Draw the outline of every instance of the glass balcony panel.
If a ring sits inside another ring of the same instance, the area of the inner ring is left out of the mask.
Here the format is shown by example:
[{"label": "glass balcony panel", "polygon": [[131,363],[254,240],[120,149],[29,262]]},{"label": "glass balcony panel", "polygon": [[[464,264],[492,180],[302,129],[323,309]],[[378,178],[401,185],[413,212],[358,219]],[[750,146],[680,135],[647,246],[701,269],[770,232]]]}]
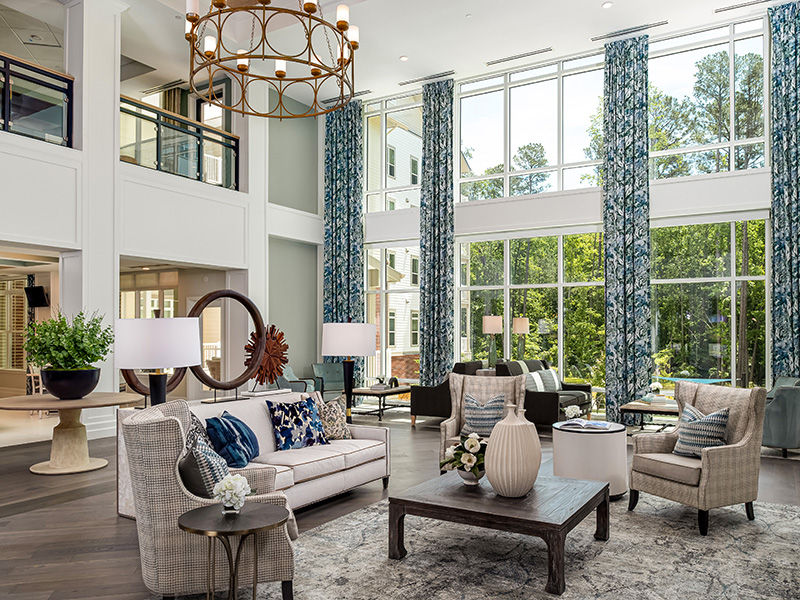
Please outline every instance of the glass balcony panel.
[{"label": "glass balcony panel", "polygon": [[122,112],[120,116],[120,160],[153,169],[157,169],[157,125],[153,122]]},{"label": "glass balcony panel", "polygon": [[60,145],[66,145],[67,121],[67,96],[64,92],[55,90],[35,82],[12,76],[11,81],[11,109],[9,123],[9,131],[43,140]]},{"label": "glass balcony panel", "polygon": [[162,127],[161,134],[161,170],[194,179],[198,177],[198,145],[196,137],[185,132],[168,127]]}]

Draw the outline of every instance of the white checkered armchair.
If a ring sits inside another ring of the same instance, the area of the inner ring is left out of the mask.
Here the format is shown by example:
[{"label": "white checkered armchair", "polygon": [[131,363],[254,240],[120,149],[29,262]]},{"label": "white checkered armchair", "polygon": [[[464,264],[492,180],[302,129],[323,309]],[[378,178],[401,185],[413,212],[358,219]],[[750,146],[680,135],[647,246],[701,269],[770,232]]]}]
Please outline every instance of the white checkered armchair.
[{"label": "white checkered armchair", "polygon": [[517,414],[525,414],[525,376],[497,377],[473,376],[450,373],[448,378],[451,403],[451,416],[440,424],[440,461],[444,460],[445,452],[448,446],[458,443],[461,431],[464,425],[464,411],[463,396],[468,393],[482,403],[499,394],[504,394],[506,404],[511,403],[515,405]]},{"label": "white checkered armchair", "polygon": [[697,508],[700,533],[706,536],[708,529],[709,509],[744,503],[748,519],[754,520],[753,503],[757,498],[761,448],[766,392],[764,388],[743,389],[684,382],[678,382],[675,393],[680,414],[688,403],[707,415],[728,406],[730,412],[725,437],[726,445],[704,448],[700,458],[680,456],[672,453],[678,438],[678,432],[653,434],[645,433],[633,436],[634,453],[630,481],[629,511],[635,508],[640,492],[646,492]]},{"label": "white checkered armchair", "polygon": [[[185,488],[178,473],[178,461],[184,449],[186,432],[192,420],[186,401],[174,401],[137,412],[122,423],[128,458],[136,512],[142,574],[146,587],[155,594],[169,597],[206,592],[208,547],[206,537],[184,532],[177,527],[178,517],[188,510],[216,503],[212,500],[195,496]],[[294,557],[291,540],[297,537],[296,523],[292,514],[286,526],[258,534],[258,582],[282,582],[284,600],[293,596],[291,582],[294,577]],[[269,503],[289,508],[285,495],[274,491],[275,470],[269,467],[260,468],[231,469],[231,473],[243,474],[257,494],[249,497],[246,501]],[[226,589],[228,580],[227,561],[221,544],[214,544],[216,559],[215,581],[220,590]],[[242,550],[243,554],[239,567],[239,582],[252,582],[252,544],[247,543]]]}]

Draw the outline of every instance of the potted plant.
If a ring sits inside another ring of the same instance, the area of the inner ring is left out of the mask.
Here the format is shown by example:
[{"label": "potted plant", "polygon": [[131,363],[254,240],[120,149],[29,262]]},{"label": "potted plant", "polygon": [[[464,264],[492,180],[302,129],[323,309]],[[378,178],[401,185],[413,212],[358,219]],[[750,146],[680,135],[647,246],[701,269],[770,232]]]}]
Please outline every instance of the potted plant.
[{"label": "potted plant", "polygon": [[112,327],[102,327],[103,316],[95,314],[88,317],[81,311],[74,318],[70,319],[60,313],[55,317],[45,321],[28,324],[24,348],[29,362],[41,368],[41,384],[53,395],[64,400],[81,398],[92,392],[99,381],[100,370],[92,365],[104,359],[108,354],[114,339]]},{"label": "potted plant", "polygon": [[446,470],[456,470],[466,485],[477,485],[479,481],[485,474],[485,469],[484,465],[487,442],[476,433],[472,433],[466,436],[462,435],[459,443],[447,448],[445,454],[445,460],[441,461],[440,468]]}]

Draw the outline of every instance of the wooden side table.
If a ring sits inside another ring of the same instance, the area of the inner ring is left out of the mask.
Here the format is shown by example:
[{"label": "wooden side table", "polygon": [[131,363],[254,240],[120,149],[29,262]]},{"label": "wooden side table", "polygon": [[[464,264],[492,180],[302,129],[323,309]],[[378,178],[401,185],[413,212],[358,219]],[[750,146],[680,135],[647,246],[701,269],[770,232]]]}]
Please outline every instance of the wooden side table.
[{"label": "wooden side table", "polygon": [[[215,594],[216,553],[214,551],[214,539],[218,539],[224,547],[228,563],[229,580],[227,600],[236,600],[238,585],[238,568],[245,541],[251,536],[253,541],[253,568],[252,599],[257,599],[258,568],[258,546],[256,538],[257,533],[277,528],[285,524],[290,516],[288,510],[280,506],[255,502],[245,503],[238,515],[224,515],[220,504],[208,505],[188,511],[179,517],[178,525],[181,530],[191,533],[208,536],[207,600],[213,599]],[[283,600],[291,600],[293,596],[292,581],[283,581],[282,586]],[[233,536],[241,536],[234,554],[229,538]]]},{"label": "wooden side table", "polygon": [[54,427],[51,447],[50,460],[35,464],[30,467],[31,472],[42,475],[56,475],[78,473],[99,469],[107,466],[107,460],[89,457],[86,429],[80,419],[82,409],[136,404],[141,401],[141,397],[135,394],[94,392],[81,399],[61,400],[49,394],[37,394],[4,398],[0,399],[0,409],[9,410],[57,410],[59,414],[59,424]]}]

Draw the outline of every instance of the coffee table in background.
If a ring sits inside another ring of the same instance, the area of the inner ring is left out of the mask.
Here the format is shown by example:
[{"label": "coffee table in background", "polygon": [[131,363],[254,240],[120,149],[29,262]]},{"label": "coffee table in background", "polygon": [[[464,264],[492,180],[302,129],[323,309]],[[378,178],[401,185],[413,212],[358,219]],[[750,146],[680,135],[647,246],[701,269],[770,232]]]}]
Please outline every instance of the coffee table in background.
[{"label": "coffee table in background", "polygon": [[609,539],[609,483],[539,476],[532,491],[523,498],[505,498],[497,495],[484,477],[478,486],[465,486],[456,472],[450,472],[389,497],[389,559],[401,559],[408,553],[404,545],[404,518],[406,514],[540,537],[546,542],[548,550],[548,578],[545,591],[561,595],[565,590],[564,544],[567,534],[594,510],[597,518],[595,538],[604,541]]},{"label": "coffee table in background", "polygon": [[[634,401],[619,406],[620,414],[672,416],[677,418],[679,415],[678,407],[676,402],[655,401],[651,402]],[[651,423],[660,426],[657,432],[663,431],[666,427],[677,424],[668,422],[666,423]],[[640,429],[644,429],[644,425],[643,421]]]},{"label": "coffee table in background", "polygon": [[411,402],[397,403],[387,403],[387,398],[396,395],[409,394],[411,390],[411,386],[400,386],[396,387],[390,387],[382,389],[362,388],[357,388],[353,389],[353,396],[373,397],[378,399],[378,409],[373,409],[353,411],[353,414],[364,415],[378,415],[378,420],[382,421],[384,411],[394,408],[409,407]]}]

